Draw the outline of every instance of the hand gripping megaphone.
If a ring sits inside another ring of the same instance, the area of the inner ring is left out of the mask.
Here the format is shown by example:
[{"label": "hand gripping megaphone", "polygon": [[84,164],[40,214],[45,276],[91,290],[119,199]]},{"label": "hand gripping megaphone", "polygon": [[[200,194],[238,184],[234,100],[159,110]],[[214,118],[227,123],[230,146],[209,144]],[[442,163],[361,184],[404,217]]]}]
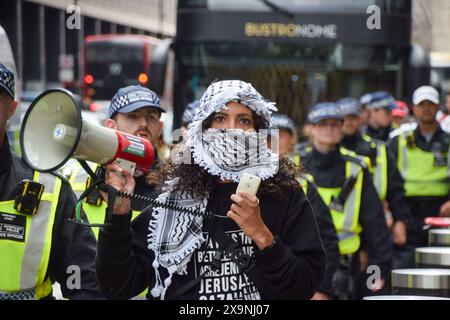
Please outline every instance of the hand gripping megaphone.
[{"label": "hand gripping megaphone", "polygon": [[154,160],[154,147],[148,140],[98,125],[82,119],[81,109],[70,91],[58,88],[48,90],[39,95],[32,103],[26,113],[22,124],[20,142],[23,156],[28,165],[34,169],[43,172],[48,172],[56,170],[63,166],[71,158],[89,161],[104,165],[112,163],[116,163],[133,173],[146,173],[151,167]]}]

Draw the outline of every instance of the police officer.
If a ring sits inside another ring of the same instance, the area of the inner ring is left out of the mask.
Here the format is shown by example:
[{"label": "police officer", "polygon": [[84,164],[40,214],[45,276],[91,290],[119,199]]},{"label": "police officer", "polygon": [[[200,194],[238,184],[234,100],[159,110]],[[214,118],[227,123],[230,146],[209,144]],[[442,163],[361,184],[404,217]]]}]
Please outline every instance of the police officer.
[{"label": "police officer", "polygon": [[372,139],[368,136],[361,133],[359,124],[360,104],[357,99],[345,98],[337,102],[344,120],[343,129],[344,137],[341,142],[342,146],[358,154],[369,158],[371,162],[371,172],[374,184],[380,199],[383,203],[387,201],[394,220],[392,228],[395,245],[403,246],[406,242],[406,224],[410,216],[410,212],[405,200],[405,194],[403,186],[403,180],[397,167],[394,158],[387,149],[386,145],[381,141]]},{"label": "police officer", "polygon": [[399,127],[408,122],[409,110],[407,103],[403,101],[397,100],[396,103],[396,108],[395,108],[391,111],[393,127],[399,128]]},{"label": "police officer", "polygon": [[296,144],[297,140],[297,133],[296,126],[292,119],[286,115],[282,114],[273,114],[271,118],[272,122],[271,129],[278,129],[278,136],[279,154],[290,157],[298,167],[300,164],[300,159],[294,158],[294,148]]},{"label": "police officer", "polygon": [[[319,194],[311,176],[309,175],[301,175],[299,180],[309,201],[313,209],[320,234],[327,256],[327,265],[324,278],[312,300],[325,300],[332,299],[334,295],[333,286],[333,279],[339,265],[339,260],[338,237],[331,216],[330,210],[323,201]],[[281,155],[289,157],[297,167],[300,167],[300,155],[293,152],[296,141],[296,126],[291,118],[282,114],[275,114],[271,116],[272,124],[272,129],[278,129],[279,139],[279,151]]]},{"label": "police officer", "polygon": [[385,91],[377,91],[367,96],[366,99],[367,104],[366,105],[369,112],[369,118],[367,124],[363,129],[363,132],[367,135],[375,139],[383,141],[388,141],[390,132],[395,129],[392,125],[392,117],[391,112],[396,106],[396,102],[392,95]]},{"label": "police officer", "polygon": [[187,130],[188,126],[194,118],[198,111],[200,107],[200,101],[198,100],[194,100],[186,106],[182,116],[182,128],[184,128],[184,130]]},{"label": "police officer", "polygon": [[359,116],[360,124],[361,127],[365,126],[367,124],[369,116],[369,110],[367,109],[367,105],[370,101],[371,93],[365,93],[359,100],[359,101],[361,105],[361,111]]},{"label": "police officer", "polygon": [[[175,144],[182,143],[184,144],[187,140],[187,130],[189,125],[192,121],[197,113],[200,107],[200,101],[198,100],[194,100],[187,105],[182,115],[182,121],[181,125],[180,130],[178,133],[174,132],[174,136],[173,136]],[[179,134],[176,137],[175,134]],[[177,146],[180,147],[182,146]]]},{"label": "police officer", "polygon": [[[162,129],[162,122],[160,121],[161,113],[166,111],[161,106],[158,96],[152,91],[147,88],[138,85],[134,85],[119,89],[112,99],[109,108],[109,117],[106,121],[104,126],[149,140],[155,146],[155,163],[152,169],[157,169],[158,161],[156,146]],[[91,223],[104,223],[106,204],[102,199],[99,191],[95,190],[84,200],[83,207]],[[157,179],[154,175],[156,171],[152,170],[145,176],[135,177],[136,184],[135,193],[141,195],[153,198],[158,194]],[[70,177],[70,181],[75,192],[79,197],[86,187],[86,182],[89,178],[87,173],[77,164],[73,170]],[[132,208],[134,217],[141,212],[148,204],[141,200],[132,199]],[[95,235],[98,236],[98,228],[93,228]]]},{"label": "police officer", "polygon": [[12,155],[5,131],[7,120],[13,116],[18,103],[14,99],[14,74],[0,63],[0,223],[3,227],[0,233],[0,259],[1,263],[0,286],[0,299],[37,299],[52,298],[52,284],[55,280],[60,283],[63,296],[70,299],[103,299],[102,295],[97,287],[95,273],[95,251],[96,241],[90,229],[71,222],[75,206],[75,197],[68,183],[54,174],[40,173],[30,169],[22,159]]},{"label": "police officer", "polygon": [[364,160],[339,145],[342,135],[342,117],[335,103],[326,102],[315,105],[307,117],[312,124],[312,147],[302,154],[302,163],[306,170],[313,176],[320,195],[331,211],[332,218],[339,237],[339,248],[341,256],[341,272],[337,273],[344,276],[337,277],[337,294],[342,298],[361,298],[356,288],[352,288],[348,285],[353,280],[355,284],[359,282],[360,271],[358,251],[360,250],[362,236],[369,247],[369,262],[380,267],[381,277],[372,289],[376,290],[387,286],[391,264],[392,250],[392,242],[385,220],[382,206]]},{"label": "police officer", "polygon": [[406,246],[396,250],[394,263],[396,268],[406,268],[414,266],[414,249],[419,246],[427,245],[426,231],[424,229],[424,218],[430,216],[450,216],[450,203],[449,199],[450,185],[450,171],[449,158],[450,136],[442,130],[435,118],[439,108],[439,94],[435,88],[428,86],[424,86],[417,89],[413,95],[413,112],[418,124],[416,129],[404,132],[392,139],[388,146],[395,158],[399,170],[403,176],[405,183],[406,201],[410,208],[412,215],[407,227],[408,239]]}]

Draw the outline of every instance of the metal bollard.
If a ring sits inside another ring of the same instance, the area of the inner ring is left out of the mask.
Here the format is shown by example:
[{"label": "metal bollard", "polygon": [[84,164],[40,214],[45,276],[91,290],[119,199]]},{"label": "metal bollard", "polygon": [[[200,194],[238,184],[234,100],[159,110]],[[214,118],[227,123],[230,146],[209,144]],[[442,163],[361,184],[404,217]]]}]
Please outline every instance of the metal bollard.
[{"label": "metal bollard", "polygon": [[416,248],[415,253],[415,260],[417,268],[443,268],[450,269],[450,247],[425,247],[421,248]]},{"label": "metal bollard", "polygon": [[450,229],[432,229],[429,231],[428,238],[428,244],[429,246],[442,247],[450,247]]},{"label": "metal bollard", "polygon": [[398,269],[392,271],[392,293],[395,295],[411,295],[445,297],[450,297],[450,269]]}]

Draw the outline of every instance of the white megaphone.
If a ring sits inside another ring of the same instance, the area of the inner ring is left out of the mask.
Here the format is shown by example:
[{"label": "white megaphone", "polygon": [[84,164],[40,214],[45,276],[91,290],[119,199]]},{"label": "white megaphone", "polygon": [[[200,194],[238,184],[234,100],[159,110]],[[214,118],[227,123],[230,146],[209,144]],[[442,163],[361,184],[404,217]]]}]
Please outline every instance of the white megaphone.
[{"label": "white megaphone", "polygon": [[50,89],[39,95],[30,106],[26,113],[22,124],[20,141],[23,156],[28,165],[37,171],[48,172],[56,170],[63,166],[71,158],[94,162],[102,165],[116,163],[133,173],[145,174],[151,167],[154,160],[154,147],[148,140],[94,124],[81,118],[81,110],[72,93],[64,89]]}]

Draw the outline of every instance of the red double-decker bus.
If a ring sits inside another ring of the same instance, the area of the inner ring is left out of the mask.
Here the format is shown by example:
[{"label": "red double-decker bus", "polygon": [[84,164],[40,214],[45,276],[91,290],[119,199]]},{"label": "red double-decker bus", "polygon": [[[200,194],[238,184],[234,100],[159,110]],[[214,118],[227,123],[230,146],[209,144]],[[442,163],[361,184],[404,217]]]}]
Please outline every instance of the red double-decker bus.
[{"label": "red double-decker bus", "polygon": [[85,60],[83,82],[83,96],[85,105],[90,105],[92,101],[110,100],[120,87],[137,84],[148,87],[151,74],[150,68],[153,52],[156,47],[161,44],[162,40],[148,36],[138,35],[98,35],[86,36],[84,44],[84,56]]}]

